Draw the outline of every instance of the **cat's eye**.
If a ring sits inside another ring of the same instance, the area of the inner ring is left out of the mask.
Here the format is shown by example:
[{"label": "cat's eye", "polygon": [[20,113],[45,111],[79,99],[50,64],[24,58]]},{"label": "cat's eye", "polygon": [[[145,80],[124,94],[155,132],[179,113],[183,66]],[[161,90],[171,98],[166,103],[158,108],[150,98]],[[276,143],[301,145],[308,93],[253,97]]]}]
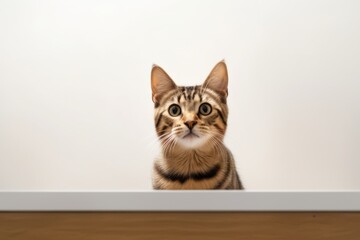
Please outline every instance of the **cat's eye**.
[{"label": "cat's eye", "polygon": [[204,103],[200,105],[199,110],[200,114],[204,115],[208,115],[212,112],[212,108],[210,104],[208,103]]},{"label": "cat's eye", "polygon": [[169,108],[168,111],[171,116],[175,117],[180,115],[181,114],[181,110],[180,106],[176,104],[172,104]]}]

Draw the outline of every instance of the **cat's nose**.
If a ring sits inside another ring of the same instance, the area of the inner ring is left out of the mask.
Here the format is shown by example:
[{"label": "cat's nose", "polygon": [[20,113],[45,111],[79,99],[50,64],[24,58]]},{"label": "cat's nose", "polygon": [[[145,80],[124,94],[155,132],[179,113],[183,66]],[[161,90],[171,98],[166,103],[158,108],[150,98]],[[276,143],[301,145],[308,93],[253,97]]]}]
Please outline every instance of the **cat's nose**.
[{"label": "cat's nose", "polygon": [[184,123],[191,131],[192,129],[197,123],[196,121],[195,121],[188,121]]}]

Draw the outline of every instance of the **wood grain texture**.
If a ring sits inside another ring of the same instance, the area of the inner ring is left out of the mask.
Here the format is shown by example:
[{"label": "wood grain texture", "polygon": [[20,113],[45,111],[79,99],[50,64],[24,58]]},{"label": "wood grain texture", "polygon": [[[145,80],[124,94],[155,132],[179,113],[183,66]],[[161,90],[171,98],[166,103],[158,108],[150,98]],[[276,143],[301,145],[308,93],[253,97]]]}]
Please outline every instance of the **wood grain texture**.
[{"label": "wood grain texture", "polygon": [[360,239],[360,213],[312,213],[308,212],[296,213],[270,213],[218,212],[131,212],[67,212],[12,212],[8,213],[4,212],[0,214],[0,240],[10,239],[14,240],[27,239],[41,240],[58,239],[79,239],[100,240],[126,239],[130,240],[141,239],[169,239],[173,240],[182,239],[208,239],[212,240],[237,239],[250,239],[254,240],[263,239],[291,240],[304,239],[332,239],[356,240]]}]

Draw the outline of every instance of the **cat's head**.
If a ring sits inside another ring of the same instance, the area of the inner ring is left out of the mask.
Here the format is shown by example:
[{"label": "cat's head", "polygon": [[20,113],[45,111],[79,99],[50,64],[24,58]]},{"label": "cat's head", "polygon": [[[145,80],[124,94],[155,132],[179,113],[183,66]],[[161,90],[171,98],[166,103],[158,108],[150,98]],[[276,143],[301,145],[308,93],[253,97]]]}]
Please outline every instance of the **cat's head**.
[{"label": "cat's head", "polygon": [[155,106],[155,125],[158,136],[162,143],[164,150],[180,147],[186,149],[194,149],[209,146],[215,146],[222,141],[225,133],[227,121],[228,111],[226,100],[228,93],[228,79],[227,68],[225,62],[221,60],[213,69],[202,85],[184,87],[175,85],[175,83],[163,69],[158,66],[154,65],[151,74],[152,99]]}]

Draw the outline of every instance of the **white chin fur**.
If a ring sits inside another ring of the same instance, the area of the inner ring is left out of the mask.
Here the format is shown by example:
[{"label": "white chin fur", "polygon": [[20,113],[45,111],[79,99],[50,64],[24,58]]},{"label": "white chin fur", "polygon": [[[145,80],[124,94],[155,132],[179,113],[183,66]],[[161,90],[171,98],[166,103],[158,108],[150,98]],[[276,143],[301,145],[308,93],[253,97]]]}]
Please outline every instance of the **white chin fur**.
[{"label": "white chin fur", "polygon": [[193,149],[198,148],[204,145],[208,141],[208,137],[204,136],[198,137],[194,136],[190,136],[192,137],[180,138],[178,139],[178,143],[183,147],[189,149]]}]

